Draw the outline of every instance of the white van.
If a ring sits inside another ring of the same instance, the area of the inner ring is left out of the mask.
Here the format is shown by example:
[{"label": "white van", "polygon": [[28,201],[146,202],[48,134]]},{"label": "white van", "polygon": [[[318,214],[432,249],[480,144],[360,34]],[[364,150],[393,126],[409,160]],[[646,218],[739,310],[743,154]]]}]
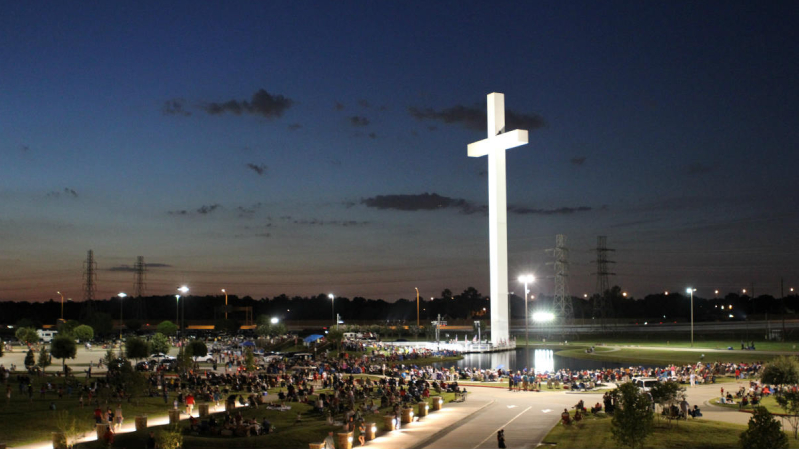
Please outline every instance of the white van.
[{"label": "white van", "polygon": [[646,377],[636,377],[631,380],[643,391],[648,393],[651,389],[651,387],[659,382],[658,378]]},{"label": "white van", "polygon": [[37,332],[41,341],[47,343],[51,342],[58,332],[54,330],[48,330],[38,329]]}]

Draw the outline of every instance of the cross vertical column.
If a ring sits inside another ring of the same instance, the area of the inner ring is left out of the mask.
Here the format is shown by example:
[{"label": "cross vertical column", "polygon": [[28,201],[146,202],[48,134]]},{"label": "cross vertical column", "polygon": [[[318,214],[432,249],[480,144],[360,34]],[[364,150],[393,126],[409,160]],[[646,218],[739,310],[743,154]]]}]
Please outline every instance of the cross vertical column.
[{"label": "cross vertical column", "polygon": [[[509,306],[508,283],[507,250],[507,215],[506,192],[506,152],[504,148],[492,148],[488,153],[489,234],[490,278],[491,342],[495,345],[509,340]],[[488,140],[494,138],[505,131],[505,119],[504,94],[498,93],[490,93],[487,98]]]}]

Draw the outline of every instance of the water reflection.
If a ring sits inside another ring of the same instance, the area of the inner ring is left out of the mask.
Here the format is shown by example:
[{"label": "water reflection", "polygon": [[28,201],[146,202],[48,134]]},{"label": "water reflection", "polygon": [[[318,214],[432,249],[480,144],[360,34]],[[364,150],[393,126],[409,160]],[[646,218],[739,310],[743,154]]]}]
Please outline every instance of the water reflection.
[{"label": "water reflection", "polygon": [[[480,354],[466,354],[463,359],[456,362],[451,362],[444,364],[447,368],[454,366],[463,368],[492,369],[523,370],[526,366],[526,361],[530,360],[536,373],[542,373],[551,372],[562,369],[579,370],[590,370],[606,368],[619,368],[628,366],[621,363],[605,361],[578,359],[556,355],[552,349],[531,349],[519,348],[514,351]],[[443,364],[435,364],[440,368]]]}]

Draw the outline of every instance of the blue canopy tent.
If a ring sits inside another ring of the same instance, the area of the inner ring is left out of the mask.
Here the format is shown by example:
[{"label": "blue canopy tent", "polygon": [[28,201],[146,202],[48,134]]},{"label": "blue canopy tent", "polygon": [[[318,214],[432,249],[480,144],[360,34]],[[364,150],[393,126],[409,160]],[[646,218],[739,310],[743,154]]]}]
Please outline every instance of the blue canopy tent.
[{"label": "blue canopy tent", "polygon": [[248,346],[250,347],[255,346],[255,343],[251,341],[246,341],[242,343],[241,342],[241,346]]},{"label": "blue canopy tent", "polygon": [[309,343],[314,342],[324,337],[322,336],[324,335],[315,334],[313,334],[306,337],[302,340],[306,343]]}]

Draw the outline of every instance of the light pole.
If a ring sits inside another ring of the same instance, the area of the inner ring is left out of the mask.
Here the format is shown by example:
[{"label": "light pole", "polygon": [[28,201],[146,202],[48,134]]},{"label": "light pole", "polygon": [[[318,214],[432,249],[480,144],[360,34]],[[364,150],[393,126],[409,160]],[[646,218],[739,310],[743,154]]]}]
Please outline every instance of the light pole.
[{"label": "light pole", "polygon": [[416,287],[415,287],[417,299],[417,327],[421,326],[420,325],[419,312],[419,306],[420,300],[419,289]]},{"label": "light pole", "polygon": [[181,330],[181,337],[183,337],[183,333],[185,325],[185,303],[186,299],[185,297],[189,290],[190,289],[186,286],[184,285],[179,287],[176,289],[182,293],[183,293],[184,299],[182,306],[182,312],[181,323],[179,327]]},{"label": "light pole", "polygon": [[518,281],[524,284],[525,313],[525,349],[526,367],[529,367],[529,324],[528,301],[528,295],[529,291],[528,287],[528,283],[533,283],[535,280],[534,276],[529,274],[519,276]]},{"label": "light pole", "polygon": [[[179,320],[179,300],[181,296],[178,294],[175,295],[176,301],[176,322],[175,324],[179,326],[180,321]],[[178,330],[178,334],[179,336],[180,327]]]},{"label": "light pole", "polygon": [[228,316],[228,295],[226,291],[227,290],[223,288],[221,291],[225,296],[225,319],[227,322]]},{"label": "light pole", "polygon": [[120,305],[120,341],[122,340],[122,336],[123,316],[123,299],[127,296],[124,292],[120,292],[117,296],[119,297]]},{"label": "light pole", "polygon": [[686,292],[690,294],[690,305],[691,311],[690,309],[691,329],[691,347],[693,347],[694,339],[694,317],[693,296],[693,292],[697,290],[689,287],[686,291]]},{"label": "light pole", "polygon": [[331,301],[332,317],[336,325],[336,329],[338,329],[338,321],[336,318],[334,306],[334,302],[335,296],[333,293],[329,293],[328,297],[332,300]]},{"label": "light pole", "polygon": [[64,321],[64,298],[63,294],[59,291],[57,291],[57,294],[59,294],[61,298],[61,320]]}]

